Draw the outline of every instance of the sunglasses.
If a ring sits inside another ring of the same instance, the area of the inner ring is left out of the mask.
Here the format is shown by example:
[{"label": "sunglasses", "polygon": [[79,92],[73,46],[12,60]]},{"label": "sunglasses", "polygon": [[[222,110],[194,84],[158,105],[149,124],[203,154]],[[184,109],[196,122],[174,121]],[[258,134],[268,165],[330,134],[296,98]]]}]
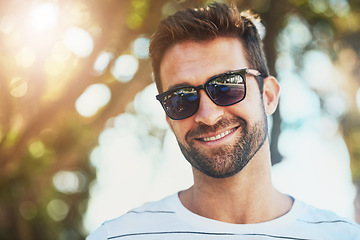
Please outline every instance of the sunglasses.
[{"label": "sunglasses", "polygon": [[157,100],[159,100],[168,117],[174,120],[179,120],[187,118],[195,114],[199,108],[200,98],[199,90],[204,89],[209,98],[218,106],[229,106],[237,103],[243,100],[246,94],[246,75],[249,74],[256,77],[261,75],[258,70],[244,68],[214,76],[207,80],[204,84],[197,86],[184,86],[175,88],[164,92],[156,96]]}]

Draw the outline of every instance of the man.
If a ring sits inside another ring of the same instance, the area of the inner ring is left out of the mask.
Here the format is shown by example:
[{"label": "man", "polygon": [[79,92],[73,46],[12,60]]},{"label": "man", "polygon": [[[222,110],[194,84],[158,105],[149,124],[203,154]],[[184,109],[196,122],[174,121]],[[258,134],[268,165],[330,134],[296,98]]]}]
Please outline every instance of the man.
[{"label": "man", "polygon": [[278,192],[271,183],[271,164],[267,120],[267,115],[271,114],[277,109],[280,87],[275,78],[269,75],[259,35],[255,23],[260,20],[248,13],[241,13],[235,8],[222,4],[213,4],[205,8],[181,11],[162,21],[157,32],[152,37],[150,47],[155,80],[160,94],[156,97],[161,103],[167,115],[167,121],[176,137],[182,152],[193,168],[194,186],[158,202],[148,203],[114,220],[106,222],[87,239],[260,239],[360,239],[360,228],[355,224],[338,216],[331,212],[317,209],[289,196]]}]

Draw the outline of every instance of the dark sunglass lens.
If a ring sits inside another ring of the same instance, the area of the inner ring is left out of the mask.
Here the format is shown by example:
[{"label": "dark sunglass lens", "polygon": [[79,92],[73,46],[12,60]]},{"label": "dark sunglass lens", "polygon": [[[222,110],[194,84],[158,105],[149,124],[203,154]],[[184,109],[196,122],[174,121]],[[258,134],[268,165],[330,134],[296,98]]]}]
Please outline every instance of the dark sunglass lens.
[{"label": "dark sunglass lens", "polygon": [[210,81],[207,87],[207,91],[215,103],[219,105],[225,106],[234,104],[242,100],[245,96],[245,84],[244,80],[242,76],[238,74],[229,74],[227,75],[219,76]]},{"label": "dark sunglass lens", "polygon": [[175,119],[183,119],[188,117],[192,115],[197,111],[199,97],[198,99],[197,91],[193,88],[181,88],[170,93],[163,97],[163,105],[165,110],[170,118]]}]

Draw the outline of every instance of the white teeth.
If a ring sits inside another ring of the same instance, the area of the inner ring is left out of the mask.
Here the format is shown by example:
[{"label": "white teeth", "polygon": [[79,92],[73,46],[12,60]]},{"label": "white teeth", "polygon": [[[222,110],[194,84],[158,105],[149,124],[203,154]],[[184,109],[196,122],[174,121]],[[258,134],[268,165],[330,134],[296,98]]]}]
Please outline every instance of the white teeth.
[{"label": "white teeth", "polygon": [[218,140],[218,139],[222,138],[231,133],[235,130],[234,129],[232,130],[228,130],[222,133],[215,136],[203,138],[201,139],[206,142]]}]

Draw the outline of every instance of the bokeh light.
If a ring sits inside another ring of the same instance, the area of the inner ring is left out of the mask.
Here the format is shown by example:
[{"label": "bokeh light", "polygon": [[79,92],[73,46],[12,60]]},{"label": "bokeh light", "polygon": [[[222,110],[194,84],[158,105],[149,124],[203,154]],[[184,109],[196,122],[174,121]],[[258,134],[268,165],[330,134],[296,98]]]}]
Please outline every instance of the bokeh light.
[{"label": "bokeh light", "polygon": [[29,145],[29,151],[34,158],[38,158],[42,157],[45,153],[46,148],[42,141],[38,141],[40,140],[36,141],[35,141]]},{"label": "bokeh light", "polygon": [[31,201],[23,201],[19,206],[19,211],[21,216],[26,220],[32,220],[37,216],[38,212],[36,205]]},{"label": "bokeh light", "polygon": [[37,4],[33,4],[33,5],[30,10],[29,17],[32,28],[33,27],[38,30],[46,30],[52,28],[56,23],[58,18],[59,12],[59,6],[52,2],[45,2],[43,3]]},{"label": "bokeh light", "polygon": [[75,105],[77,110],[79,114],[85,117],[89,117],[93,116],[98,112],[100,108],[104,106],[110,101],[111,97],[111,92],[109,88],[104,84],[93,84],[88,87],[84,92],[76,101]]},{"label": "bokeh light", "polygon": [[103,51],[103,52],[100,53],[95,62],[93,67],[95,71],[98,75],[100,75],[105,71],[108,66],[110,62],[113,57],[113,54],[108,52]]},{"label": "bokeh light", "polygon": [[86,178],[83,173],[76,171],[77,172],[69,171],[59,171],[54,175],[53,179],[53,183],[56,189],[60,192],[67,194],[71,194],[83,191],[86,185]]},{"label": "bokeh light", "polygon": [[327,0],[310,0],[309,3],[312,10],[313,11],[316,13],[323,13],[327,11],[329,7],[328,2]]},{"label": "bokeh light", "polygon": [[158,93],[156,88],[155,83],[152,83],[136,95],[133,103],[135,111],[140,115],[145,117],[147,119],[147,123],[148,123],[154,126],[158,126],[162,129],[166,129],[168,126],[165,115],[163,109],[159,103],[155,98],[155,97]]},{"label": "bokeh light", "polygon": [[282,115],[283,120],[288,123],[293,123],[300,122],[305,120],[320,115],[320,100],[318,96],[313,92],[307,88],[305,84],[297,75],[289,73],[290,74],[284,74],[280,76],[282,92],[282,96],[280,99],[280,108]]},{"label": "bokeh light", "polygon": [[319,51],[309,51],[304,54],[303,60],[304,68],[304,80],[306,80],[308,85],[313,89],[319,92],[333,92],[338,89],[337,82],[338,76],[331,61],[327,55]]},{"label": "bokeh light", "polygon": [[50,201],[47,206],[47,212],[51,219],[57,222],[64,220],[68,214],[69,210],[70,210],[69,205],[64,200],[60,199],[54,199]]},{"label": "bokeh light", "polygon": [[91,36],[88,32],[81,28],[77,27],[70,27],[70,28],[66,30],[64,37],[64,42],[68,49],[72,51],[73,53],[79,57],[83,58],[88,56],[92,53],[94,45],[93,40]]},{"label": "bokeh light", "polygon": [[16,77],[12,79],[10,83],[10,94],[15,97],[19,98],[25,96],[28,90],[28,85],[27,81],[23,78],[19,77]]},{"label": "bokeh light", "polygon": [[341,17],[348,15],[350,8],[349,4],[347,0],[332,0],[330,1],[329,1],[331,9],[335,14]]},{"label": "bokeh light", "polygon": [[150,42],[149,38],[143,37],[139,37],[141,38],[138,38],[133,42],[132,49],[135,56],[141,59],[144,59],[148,57],[149,55],[149,49],[148,49]]},{"label": "bokeh light", "polygon": [[286,50],[290,52],[290,48],[292,48],[296,50],[298,49],[302,49],[312,40],[312,36],[306,23],[303,19],[297,16],[291,16],[288,20],[288,25],[287,25],[279,36],[279,39],[278,44],[279,50],[283,50],[284,51]]},{"label": "bokeh light", "polygon": [[113,67],[111,68],[111,72],[112,74],[118,81],[123,82],[127,82],[131,80],[133,78],[139,67],[139,62],[137,58],[132,55],[122,55],[117,58],[114,63]]},{"label": "bokeh light", "polygon": [[329,94],[329,96],[324,99],[324,106],[325,108],[329,114],[336,118],[339,118],[345,114],[349,109],[349,105],[346,100],[347,99],[347,95],[341,91],[340,90]]}]

